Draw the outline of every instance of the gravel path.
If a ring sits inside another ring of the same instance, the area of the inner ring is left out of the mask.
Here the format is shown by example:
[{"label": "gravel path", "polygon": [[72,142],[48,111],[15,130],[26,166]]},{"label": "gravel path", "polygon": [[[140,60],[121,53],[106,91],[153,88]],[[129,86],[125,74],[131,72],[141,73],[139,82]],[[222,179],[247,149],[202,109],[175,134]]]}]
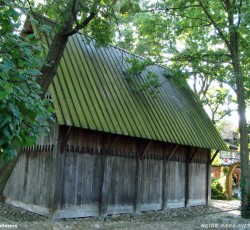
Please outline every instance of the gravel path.
[{"label": "gravel path", "polygon": [[200,206],[188,208],[170,209],[165,212],[157,211],[146,212],[139,215],[126,214],[120,215],[114,215],[101,218],[89,218],[67,219],[56,221],[49,220],[48,218],[17,208],[11,206],[0,202],[0,230],[5,229],[20,229],[25,230],[29,229],[54,230],[75,230],[112,229],[152,230],[172,230],[181,229],[179,230],[218,229],[250,229],[250,221],[240,218],[240,213],[239,209],[240,205],[240,201],[212,201],[211,206],[208,207]]}]

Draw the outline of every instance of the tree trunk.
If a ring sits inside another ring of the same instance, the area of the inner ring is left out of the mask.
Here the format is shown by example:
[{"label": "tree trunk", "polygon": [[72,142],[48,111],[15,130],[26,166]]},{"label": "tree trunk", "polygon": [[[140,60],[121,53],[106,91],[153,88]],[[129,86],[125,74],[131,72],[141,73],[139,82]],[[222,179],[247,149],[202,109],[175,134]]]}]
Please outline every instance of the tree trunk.
[{"label": "tree trunk", "polygon": [[[235,76],[236,84],[236,89],[238,109],[239,121],[240,143],[241,172],[241,216],[244,218],[250,219],[250,176],[249,169],[250,171],[249,163],[248,140],[248,133],[246,117],[246,111],[245,94],[244,83],[242,74],[241,69],[239,49],[239,38],[240,40],[239,28],[241,21],[241,17],[237,8],[235,2],[231,2],[230,0],[225,1],[228,16],[229,30],[229,42],[228,47],[232,58],[232,62]],[[237,22],[235,16],[238,15]]]},{"label": "tree trunk", "polygon": [[244,90],[241,76],[237,76],[237,94],[238,108],[239,120],[240,142],[240,147],[241,169],[241,200],[242,204],[241,215],[244,218],[250,219],[250,179],[249,170],[250,172],[249,163],[248,141],[248,134],[246,118],[245,109]]},{"label": "tree trunk", "polygon": [[55,36],[52,43],[49,48],[49,52],[47,56],[46,65],[43,66],[41,70],[42,75],[38,82],[42,89],[42,98],[46,94],[49,87],[53,79],[56,74],[58,66],[59,66],[60,62],[62,56],[68,40],[68,36],[66,36],[66,30],[61,30],[63,31],[58,32]]},{"label": "tree trunk", "polygon": [[15,166],[18,159],[18,156],[20,155],[15,156],[12,160],[11,160],[4,162],[0,168],[0,199],[2,195],[2,193],[9,178],[12,173],[13,170]]},{"label": "tree trunk", "polygon": [[239,55],[236,47],[232,47],[233,64],[236,77],[236,81],[237,91],[236,89],[237,97],[238,109],[239,121],[240,143],[240,148],[241,170],[241,207],[242,205],[241,212],[241,216],[244,218],[250,219],[250,176],[249,169],[250,171],[249,163],[248,140],[248,131],[246,117],[246,109],[244,93],[243,77],[242,76],[240,67],[239,56]]}]

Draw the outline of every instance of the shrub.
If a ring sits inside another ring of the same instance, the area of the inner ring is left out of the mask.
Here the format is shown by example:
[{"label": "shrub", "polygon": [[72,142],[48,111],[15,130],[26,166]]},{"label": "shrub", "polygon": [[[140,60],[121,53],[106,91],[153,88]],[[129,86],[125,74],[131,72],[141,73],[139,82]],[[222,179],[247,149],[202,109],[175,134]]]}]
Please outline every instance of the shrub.
[{"label": "shrub", "polygon": [[211,185],[211,197],[212,199],[216,199],[225,200],[226,198],[226,197],[223,191],[223,187],[218,181],[214,181]]}]

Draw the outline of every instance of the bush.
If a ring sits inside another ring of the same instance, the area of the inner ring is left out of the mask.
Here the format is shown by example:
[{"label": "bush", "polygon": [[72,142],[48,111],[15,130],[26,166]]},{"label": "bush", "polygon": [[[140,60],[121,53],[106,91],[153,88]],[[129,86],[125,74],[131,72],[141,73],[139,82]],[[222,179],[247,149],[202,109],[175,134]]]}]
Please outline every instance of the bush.
[{"label": "bush", "polygon": [[224,194],[222,185],[217,181],[214,181],[211,185],[211,197],[212,199],[216,199],[225,200],[226,198],[225,194]]}]

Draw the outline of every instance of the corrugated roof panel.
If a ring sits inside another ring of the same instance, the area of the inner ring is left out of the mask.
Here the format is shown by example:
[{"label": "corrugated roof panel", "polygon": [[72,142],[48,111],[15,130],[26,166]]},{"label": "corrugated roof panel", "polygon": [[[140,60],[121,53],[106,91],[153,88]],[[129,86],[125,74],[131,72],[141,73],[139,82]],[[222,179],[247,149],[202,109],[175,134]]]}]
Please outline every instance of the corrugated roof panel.
[{"label": "corrugated roof panel", "polygon": [[[192,108],[196,108],[192,110],[194,111],[192,112],[196,113],[196,117],[200,120],[200,124],[203,124],[203,129],[199,129],[202,134],[201,136],[203,137],[202,140],[206,140],[207,144],[207,146],[214,145],[221,146],[221,148],[225,147],[225,143],[222,139],[219,133],[215,128],[208,116],[202,107],[197,101],[197,100],[189,87],[185,89],[187,97],[188,97],[191,105],[192,102]],[[209,138],[207,138],[207,135],[209,135]],[[206,132],[203,131],[205,130]]]},{"label": "corrugated roof panel", "polygon": [[108,110],[105,105],[103,100],[104,98],[102,94],[103,89],[100,87],[101,85],[98,80],[95,72],[93,68],[91,68],[91,60],[87,53],[86,52],[84,53],[85,46],[83,45],[81,40],[77,39],[77,41],[75,38],[75,42],[78,43],[77,46],[78,50],[82,53],[81,57],[80,55],[81,65],[79,65],[79,70],[82,74],[82,79],[86,86],[85,87],[86,94],[88,94],[89,95],[88,100],[89,98],[88,105],[91,106],[95,105],[94,106],[96,113],[91,114],[95,119],[99,119],[101,121],[103,128],[103,130],[99,127],[98,130],[103,131],[111,132],[116,133],[115,129],[116,130],[114,125],[108,114]]},{"label": "corrugated roof panel", "polygon": [[[82,100],[80,100],[82,108],[87,107],[84,109],[88,108],[89,109],[89,113],[88,113],[92,118],[99,129],[100,131],[109,130],[110,130],[108,124],[105,119],[101,109],[100,108],[102,105],[101,99],[99,94],[96,94],[92,87],[92,85],[93,85],[88,76],[92,75],[86,63],[83,55],[79,54],[82,53],[80,44],[79,43],[76,38],[72,40],[72,47],[75,47],[75,50],[79,53],[77,56],[71,55],[74,56],[73,62],[78,76],[85,76],[87,77],[78,77],[80,87],[81,87],[82,94],[83,96]],[[93,101],[92,98],[93,98],[97,99]],[[70,40],[68,44],[71,44]]]},{"label": "corrugated roof panel", "polygon": [[[197,144],[200,142],[199,141],[196,135],[197,135],[197,131],[193,131],[193,125],[190,121],[189,123],[189,118],[190,114],[185,113],[187,109],[189,112],[189,105],[184,103],[186,99],[185,97],[180,97],[178,94],[178,90],[176,93],[175,88],[171,82],[167,82],[168,86],[165,87],[169,89],[169,91],[164,93],[166,94],[170,94],[170,98],[166,95],[165,96],[165,98],[168,97],[170,101],[172,110],[171,113],[174,114],[174,122],[177,124],[175,128],[178,130],[182,128],[183,132],[181,132],[181,137],[184,142],[192,142],[192,144]],[[190,137],[192,137],[191,141]]]},{"label": "corrugated roof panel", "polygon": [[114,78],[111,73],[108,69],[104,67],[103,62],[104,57],[99,55],[98,49],[95,48],[92,43],[90,43],[91,51],[92,54],[94,54],[94,58],[93,62],[98,63],[98,68],[96,68],[98,72],[98,75],[104,86],[105,84],[105,91],[107,94],[108,103],[112,109],[113,114],[109,114],[111,115],[113,121],[115,119],[117,123],[117,125],[122,131],[124,135],[128,135],[133,136],[135,135],[133,131],[132,130],[130,124],[128,127],[128,124],[126,116],[124,116],[124,112],[122,111],[121,104],[119,101],[119,97],[122,95],[116,91],[115,82]]},{"label": "corrugated roof panel", "polygon": [[[68,74],[77,76],[74,78],[72,78],[72,84],[70,88],[72,97],[74,97],[73,101],[72,101],[75,105],[76,110],[78,114],[79,123],[81,124],[80,127],[84,127],[92,129],[97,129],[97,127],[102,127],[101,123],[99,119],[94,119],[92,113],[93,115],[93,108],[92,104],[87,104],[90,100],[86,98],[84,86],[85,85],[82,81],[82,76],[81,78],[82,73],[79,69],[79,66],[77,61],[79,60],[80,53],[76,49],[75,45],[71,44],[73,40],[69,40],[68,44],[69,44],[66,57],[69,57],[64,60],[68,63],[71,68],[69,68],[69,72]],[[88,108],[88,113],[85,113],[84,109],[82,108]],[[75,56],[74,53],[78,53]],[[82,65],[82,63],[79,64]]]},{"label": "corrugated roof panel", "polygon": [[127,132],[128,130],[128,135],[133,136],[142,136],[141,131],[136,128],[135,129],[136,124],[133,119],[133,118],[127,109],[126,110],[127,106],[125,103],[127,98],[123,90],[119,89],[120,83],[115,72],[115,69],[110,64],[110,60],[108,56],[108,53],[103,53],[102,49],[100,48],[96,50],[100,59],[102,64],[102,68],[107,74],[112,81],[112,85],[110,85],[109,90],[113,93],[113,97],[118,99],[117,100],[115,105],[119,110],[119,116],[122,116],[123,120],[121,121],[123,127],[123,123],[125,125]]},{"label": "corrugated roof panel", "polygon": [[[145,99],[145,96],[143,92],[136,92],[135,90],[138,85],[134,83],[136,81],[140,81],[140,78],[136,77],[135,76],[135,81],[133,80],[127,81],[125,76],[123,73],[123,76],[125,80],[124,84],[128,84],[128,87],[131,87],[132,90],[129,91],[131,92],[130,96],[135,99],[134,101],[136,104],[137,109],[140,109],[143,116],[144,123],[140,124],[148,128],[154,140],[163,140],[163,137],[161,132],[161,128],[158,124],[158,116],[153,115],[155,113],[154,109],[151,104],[146,102],[148,98],[147,96]],[[123,68],[125,69],[130,66],[125,62],[123,63],[124,67]],[[130,58],[129,57],[128,53],[125,53],[125,57]]]},{"label": "corrugated roof panel", "polygon": [[144,81],[143,77],[129,82],[126,77],[123,71],[129,66],[124,57],[130,57],[130,53],[110,45],[106,48],[96,48],[92,39],[88,44],[82,34],[77,34],[70,37],[58,70],[58,73],[50,89],[54,102],[59,124],[64,125],[69,125],[101,131],[168,142],[205,148],[220,149],[226,149],[225,144],[212,124],[204,110],[198,105],[189,89],[175,87],[168,79],[163,76],[164,68],[156,65],[148,69],[158,74],[162,86],[156,99],[152,98],[147,92],[135,92],[134,89],[138,84]]},{"label": "corrugated roof panel", "polygon": [[[144,128],[148,134],[144,137],[147,138],[148,136],[152,136],[153,138],[153,134],[151,129],[148,129],[148,127],[144,125],[146,117],[145,116],[141,116],[141,114],[146,114],[143,112],[143,108],[142,107],[140,113],[138,113],[138,100],[135,100],[135,95],[128,83],[122,71],[120,64],[123,58],[121,54],[119,53],[117,53],[117,51],[114,47],[110,47],[109,49],[111,54],[113,58],[113,63],[117,64],[113,67],[121,71],[117,72],[116,79],[121,79],[123,80],[118,83],[122,85],[121,86],[120,91],[125,92],[127,93],[126,97],[122,99],[128,103],[126,108],[125,109],[131,112],[135,111],[136,116],[133,116],[135,114],[132,114],[132,115],[135,121],[137,129],[138,129],[138,126],[140,126]],[[105,51],[106,54],[106,48],[104,51]],[[118,96],[120,94],[119,92]]]},{"label": "corrugated roof panel", "polygon": [[[103,74],[101,71],[99,64],[97,65],[93,63],[99,63],[91,49],[90,45],[88,45],[84,44],[85,50],[84,54],[86,62],[87,62],[92,74],[92,76],[88,76],[88,77],[93,78],[94,82],[93,89],[96,93],[96,94],[100,94],[100,97],[102,100],[103,107],[100,109],[103,109],[103,112],[106,116],[107,114],[106,119],[113,126],[113,130],[111,127],[111,131],[113,131],[113,133],[121,134],[125,133],[127,136],[127,132],[124,128],[119,125],[119,120],[117,119],[121,118],[117,115],[117,110],[115,110],[113,106],[114,102],[114,98],[112,96],[111,91],[110,93],[108,83],[105,81],[109,78],[107,77],[105,71]],[[105,75],[105,79],[104,78]]]},{"label": "corrugated roof panel", "polygon": [[[122,106],[125,112],[125,115],[129,117],[131,122],[130,124],[135,131],[136,135],[145,138],[146,138],[151,135],[150,134],[146,127],[140,124],[143,122],[143,118],[142,118],[140,113],[137,113],[138,111],[132,98],[130,95],[130,89],[127,84],[123,84],[125,83],[123,82],[127,80],[123,77],[118,77],[116,76],[121,76],[123,75],[122,70],[116,61],[117,59],[114,52],[112,51],[113,47],[109,47],[105,49],[103,51],[106,55],[106,61],[107,65],[111,68],[113,68],[114,77],[116,78],[116,84],[118,89],[119,95],[120,93],[122,98],[121,102],[123,103]],[[130,108],[129,110],[126,108]],[[103,49],[102,47],[101,50]]]},{"label": "corrugated roof panel", "polygon": [[[181,132],[179,132],[179,128],[182,127],[182,129],[186,129],[186,131],[190,131],[185,128],[185,127],[182,121],[183,120],[179,118],[180,113],[182,112],[175,114],[175,110],[177,106],[177,101],[175,101],[172,97],[171,88],[171,84],[170,86],[169,82],[164,79],[165,81],[161,83],[163,84],[161,88],[160,87],[161,97],[157,100],[158,102],[158,110],[162,112],[160,113],[163,114],[164,123],[169,125],[167,125],[168,130],[170,130],[172,135],[177,143],[181,140],[183,144],[187,144],[193,141],[191,140],[185,140],[189,138],[185,138],[185,133]],[[161,74],[159,71],[156,73]],[[172,105],[174,104],[175,106]]]}]

